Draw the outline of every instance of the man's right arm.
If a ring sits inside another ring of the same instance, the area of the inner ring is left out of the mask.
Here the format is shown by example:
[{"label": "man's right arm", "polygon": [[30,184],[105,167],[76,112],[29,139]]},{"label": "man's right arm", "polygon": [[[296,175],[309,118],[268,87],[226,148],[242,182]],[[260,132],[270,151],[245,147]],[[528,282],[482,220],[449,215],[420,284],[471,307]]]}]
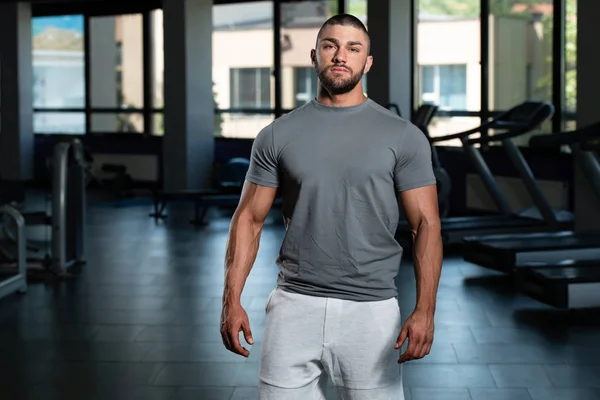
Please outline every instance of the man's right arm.
[{"label": "man's right arm", "polygon": [[224,301],[236,305],[240,304],[241,292],[255,260],[258,251],[261,232],[266,218],[273,203],[277,189],[258,185],[245,181],[240,202],[232,218],[226,250],[225,263],[225,278]]},{"label": "man's right arm", "polygon": [[226,250],[225,263],[225,278],[223,296],[223,312],[221,318],[221,332],[226,348],[233,352],[247,357],[250,352],[241,346],[239,339],[239,332],[243,331],[247,342],[253,344],[248,317],[241,305],[241,295],[247,278],[255,261],[258,252],[261,233],[266,218],[275,198],[278,189],[259,185],[246,181],[243,188],[239,204],[232,218]]}]

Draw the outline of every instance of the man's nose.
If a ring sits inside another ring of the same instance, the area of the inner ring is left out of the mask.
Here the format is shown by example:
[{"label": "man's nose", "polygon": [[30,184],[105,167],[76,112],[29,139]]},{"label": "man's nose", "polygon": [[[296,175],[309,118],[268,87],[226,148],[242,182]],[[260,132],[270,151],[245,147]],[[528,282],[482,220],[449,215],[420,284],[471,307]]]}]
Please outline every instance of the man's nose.
[{"label": "man's nose", "polygon": [[334,59],[333,61],[337,63],[338,62],[346,62],[346,52],[343,48],[339,48],[335,53],[334,55]]}]

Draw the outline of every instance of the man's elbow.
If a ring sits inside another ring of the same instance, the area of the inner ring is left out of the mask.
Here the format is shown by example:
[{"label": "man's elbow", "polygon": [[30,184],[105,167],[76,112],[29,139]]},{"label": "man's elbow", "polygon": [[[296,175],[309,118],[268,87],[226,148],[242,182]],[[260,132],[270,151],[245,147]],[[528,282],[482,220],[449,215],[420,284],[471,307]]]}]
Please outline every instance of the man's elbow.
[{"label": "man's elbow", "polygon": [[412,232],[415,237],[422,233],[426,233],[428,237],[433,234],[434,235],[441,235],[441,224],[440,220],[438,216],[431,216],[421,215],[415,222],[413,226]]},{"label": "man's elbow", "polygon": [[257,231],[261,231],[264,225],[266,218],[265,216],[250,209],[246,208],[242,209],[237,209],[232,218],[232,223],[236,228],[244,230],[251,229],[255,232]]}]

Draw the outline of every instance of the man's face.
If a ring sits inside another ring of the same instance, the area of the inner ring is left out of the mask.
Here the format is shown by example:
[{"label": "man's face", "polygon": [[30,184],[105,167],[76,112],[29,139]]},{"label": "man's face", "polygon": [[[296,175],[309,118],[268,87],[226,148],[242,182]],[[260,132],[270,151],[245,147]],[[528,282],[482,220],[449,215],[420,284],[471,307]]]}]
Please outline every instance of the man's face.
[{"label": "man's face", "polygon": [[322,85],[332,94],[342,94],[350,92],[360,82],[362,75],[368,72],[372,63],[372,57],[368,55],[368,40],[365,34],[360,30],[351,26],[331,25],[323,29],[318,39],[316,49],[311,52],[312,61]]}]

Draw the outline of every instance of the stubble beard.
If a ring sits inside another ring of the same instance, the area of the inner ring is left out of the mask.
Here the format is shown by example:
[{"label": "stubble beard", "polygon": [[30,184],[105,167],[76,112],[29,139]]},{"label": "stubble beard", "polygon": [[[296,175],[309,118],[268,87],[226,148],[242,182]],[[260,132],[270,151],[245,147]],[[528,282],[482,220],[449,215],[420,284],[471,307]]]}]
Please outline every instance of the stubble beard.
[{"label": "stubble beard", "polygon": [[[360,81],[363,75],[362,70],[358,73],[353,73],[352,69],[345,66],[333,65],[326,68],[319,69],[317,74],[321,84],[325,89],[333,95],[339,95],[347,93],[353,90]],[[341,75],[335,76],[336,74],[331,72],[330,70],[336,67],[342,67],[347,69],[350,75],[351,76],[345,78]]]}]

